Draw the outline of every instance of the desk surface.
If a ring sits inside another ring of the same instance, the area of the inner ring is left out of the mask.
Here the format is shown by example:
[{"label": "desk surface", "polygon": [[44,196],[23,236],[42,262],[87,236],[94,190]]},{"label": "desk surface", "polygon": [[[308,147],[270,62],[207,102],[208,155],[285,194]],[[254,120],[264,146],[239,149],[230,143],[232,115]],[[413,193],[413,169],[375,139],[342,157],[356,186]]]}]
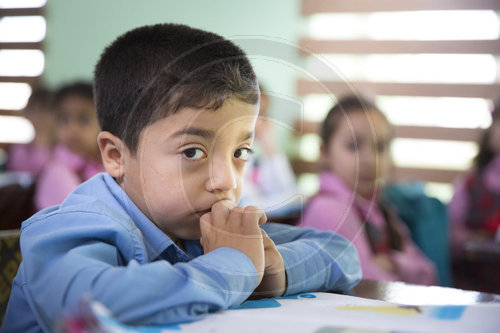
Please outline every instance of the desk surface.
[{"label": "desk surface", "polygon": [[347,294],[354,296],[370,299],[409,305],[442,305],[446,304],[463,305],[468,305],[482,303],[500,303],[500,295],[450,288],[434,286],[423,286],[407,284],[402,282],[391,282],[367,280],[363,280]]}]

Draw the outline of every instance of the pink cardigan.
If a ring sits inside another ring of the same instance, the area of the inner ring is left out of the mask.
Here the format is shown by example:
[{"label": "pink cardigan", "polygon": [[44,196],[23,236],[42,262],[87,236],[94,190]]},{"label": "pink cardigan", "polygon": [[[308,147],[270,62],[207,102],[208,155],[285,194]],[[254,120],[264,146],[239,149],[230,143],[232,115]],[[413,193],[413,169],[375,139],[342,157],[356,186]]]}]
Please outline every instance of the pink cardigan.
[{"label": "pink cardigan", "polygon": [[[385,271],[376,264],[373,258],[373,254],[366,236],[359,211],[366,215],[371,222],[379,229],[385,229],[385,221],[383,215],[378,208],[369,201],[354,195],[352,191],[338,176],[330,172],[322,172],[320,176],[320,192],[307,205],[301,225],[307,227],[311,227],[321,230],[335,231],[350,240],[356,247],[361,263],[364,279],[385,280],[391,281],[398,280],[413,283],[430,285],[437,282],[437,276],[434,265],[428,260],[412,241],[407,228],[402,222],[398,221],[397,229],[403,237],[404,246],[402,251],[390,250],[389,256],[397,269],[397,273],[392,274]],[[352,208],[354,204],[358,208]]]},{"label": "pink cardigan", "polygon": [[104,171],[104,169],[101,162],[90,160],[74,153],[62,145],[59,145],[54,148],[53,157],[46,165],[43,169],[38,179],[34,200],[36,209],[39,210],[54,205],[62,203],[71,192],[75,188],[84,181],[98,173]]},{"label": "pink cardigan", "polygon": [[10,147],[7,163],[7,170],[18,172],[29,172],[32,176],[36,178],[45,165],[51,158],[51,149],[37,145],[34,142],[26,144],[15,144]]}]

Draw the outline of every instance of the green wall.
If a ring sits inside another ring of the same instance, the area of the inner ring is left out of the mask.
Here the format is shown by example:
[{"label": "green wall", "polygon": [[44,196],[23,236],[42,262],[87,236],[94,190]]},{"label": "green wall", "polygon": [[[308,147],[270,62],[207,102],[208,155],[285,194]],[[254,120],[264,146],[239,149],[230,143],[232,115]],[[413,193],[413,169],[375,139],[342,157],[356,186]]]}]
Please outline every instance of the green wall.
[{"label": "green wall", "polygon": [[[285,1],[277,0],[213,0],[209,1],[197,0],[143,0],[49,0],[46,7],[47,27],[47,34],[45,42],[46,58],[46,65],[43,77],[45,84],[53,88],[63,83],[77,79],[91,79],[93,68],[103,48],[124,32],[138,26],[163,22],[183,23],[195,27],[211,31],[232,39],[236,36],[258,36],[260,40],[267,41],[255,49],[255,45],[248,47],[236,40],[247,52],[254,53],[250,57],[259,77],[271,90],[287,96],[295,96],[295,81],[299,73],[293,66],[302,66],[302,61],[294,45],[300,36],[303,23],[300,13],[300,0]],[[279,48],[278,53],[267,54],[269,41]],[[292,47],[280,47],[286,44]]]}]

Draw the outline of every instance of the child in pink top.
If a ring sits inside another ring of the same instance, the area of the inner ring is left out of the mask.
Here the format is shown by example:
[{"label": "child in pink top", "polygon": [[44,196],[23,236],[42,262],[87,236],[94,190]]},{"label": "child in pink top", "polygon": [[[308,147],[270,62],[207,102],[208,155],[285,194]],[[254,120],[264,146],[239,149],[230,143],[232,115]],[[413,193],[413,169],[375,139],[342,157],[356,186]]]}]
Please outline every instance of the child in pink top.
[{"label": "child in pink top", "polygon": [[455,182],[455,188],[454,195],[448,207],[451,221],[451,237],[453,254],[456,259],[461,259],[465,245],[469,241],[493,240],[495,234],[500,226],[500,101],[494,109],[492,115],[492,124],[484,133],[480,143],[479,152],[475,159],[473,168]]},{"label": "child in pink top", "polygon": [[52,150],[56,141],[55,131],[56,125],[56,117],[52,107],[52,94],[49,90],[40,88],[33,91],[23,112],[25,116],[33,125],[35,134],[34,138],[30,143],[24,144],[14,144],[9,148],[7,166],[7,171],[24,172],[28,172],[35,180],[44,166],[50,159]]},{"label": "child in pink top", "polygon": [[97,119],[93,98],[93,89],[91,84],[83,83],[76,83],[62,87],[55,96],[55,109],[58,117],[57,134],[59,143],[54,150],[53,158],[46,164],[39,177],[35,197],[35,208],[40,209],[53,205],[62,203],[69,193],[81,183],[99,172],[104,171],[101,161],[97,141],[97,136],[100,130]]},{"label": "child in pink top", "polygon": [[382,112],[369,102],[353,96],[343,98],[330,111],[322,125],[321,163],[323,171],[320,175],[320,191],[308,202],[301,225],[308,227],[312,227],[322,230],[332,230],[351,240],[357,249],[360,259],[364,278],[379,280],[398,280],[419,284],[434,284],[438,280],[434,266],[422,253],[413,242],[405,225],[386,207],[379,201],[382,182],[388,175],[390,163],[388,148],[392,137],[392,129]]}]

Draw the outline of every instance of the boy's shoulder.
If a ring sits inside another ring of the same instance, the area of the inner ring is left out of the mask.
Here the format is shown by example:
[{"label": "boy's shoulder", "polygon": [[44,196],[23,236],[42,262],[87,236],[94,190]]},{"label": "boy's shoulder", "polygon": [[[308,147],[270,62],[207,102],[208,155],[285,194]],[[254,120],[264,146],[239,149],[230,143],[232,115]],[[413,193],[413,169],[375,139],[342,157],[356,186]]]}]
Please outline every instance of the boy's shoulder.
[{"label": "boy's shoulder", "polygon": [[133,229],[135,226],[131,218],[126,211],[114,196],[106,180],[106,174],[101,173],[88,180],[80,185],[74,190],[69,195],[62,204],[49,207],[40,211],[27,220],[22,225],[22,230],[28,229],[35,224],[39,225],[50,221],[54,227],[58,221],[65,223],[69,226],[82,223],[86,224],[90,220],[106,224],[116,224],[127,229]]},{"label": "boy's shoulder", "polygon": [[121,205],[108,187],[103,174],[99,174],[75,189],[61,205],[49,207],[37,213],[23,223],[21,230],[21,246],[23,253],[28,254],[33,258],[50,256],[41,252],[54,253],[59,252],[63,253],[69,249],[84,245],[90,242],[98,242],[116,247],[125,260],[135,259],[141,262],[147,260],[148,256],[144,238],[133,219]]}]

